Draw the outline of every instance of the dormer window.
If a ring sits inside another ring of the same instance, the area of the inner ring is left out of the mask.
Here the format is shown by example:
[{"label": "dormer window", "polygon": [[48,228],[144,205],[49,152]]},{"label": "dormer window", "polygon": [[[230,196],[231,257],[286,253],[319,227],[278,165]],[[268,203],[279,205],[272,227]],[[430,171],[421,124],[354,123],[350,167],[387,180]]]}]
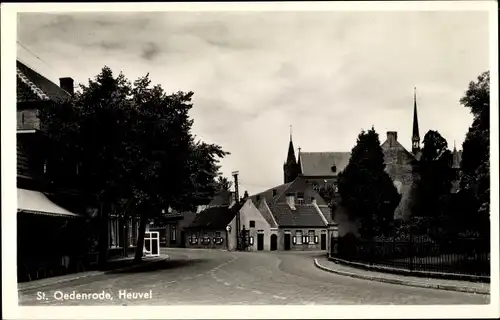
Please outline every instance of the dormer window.
[{"label": "dormer window", "polygon": [[331,171],[334,173],[336,173],[337,170],[336,165],[332,165],[331,167]]},{"label": "dormer window", "polygon": [[300,192],[298,193],[297,194],[297,204],[302,205],[306,204],[305,203],[304,198],[304,194]]}]

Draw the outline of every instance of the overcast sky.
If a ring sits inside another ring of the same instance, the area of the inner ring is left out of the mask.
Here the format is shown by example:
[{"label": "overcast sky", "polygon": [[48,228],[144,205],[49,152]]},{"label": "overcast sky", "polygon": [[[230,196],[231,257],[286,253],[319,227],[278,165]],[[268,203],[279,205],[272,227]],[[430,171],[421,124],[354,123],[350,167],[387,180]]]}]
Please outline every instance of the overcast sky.
[{"label": "overcast sky", "polygon": [[166,91],[194,91],[193,132],[206,141],[221,145],[232,154],[222,161],[223,173],[229,177],[232,170],[240,171],[241,192],[248,190],[251,194],[284,182],[282,166],[286,156],[291,124],[295,146],[305,151],[350,151],[360,131],[374,125],[383,143],[388,130],[398,132],[398,140],[410,151],[413,110],[413,89],[416,85],[421,138],[430,129],[437,130],[445,137],[451,149],[455,140],[459,149],[472,119],[469,110],[458,104],[469,82],[488,69],[488,14],[479,12],[275,12],[260,13],[173,12],[169,13],[154,13],[20,14],[18,22],[18,58],[58,84],[58,77],[70,76],[80,83],[85,83],[107,65],[116,73],[122,71],[132,80],[149,72],[153,83],[161,84]]}]

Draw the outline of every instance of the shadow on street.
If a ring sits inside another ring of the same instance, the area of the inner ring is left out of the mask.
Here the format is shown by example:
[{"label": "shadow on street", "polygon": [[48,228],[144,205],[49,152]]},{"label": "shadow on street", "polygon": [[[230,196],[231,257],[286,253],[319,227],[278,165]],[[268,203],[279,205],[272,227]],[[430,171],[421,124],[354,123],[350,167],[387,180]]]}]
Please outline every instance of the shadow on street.
[{"label": "shadow on street", "polygon": [[112,270],[107,273],[109,274],[129,274],[138,273],[153,272],[172,269],[181,268],[202,263],[208,261],[205,259],[188,259],[190,260],[184,259],[172,260],[163,260],[156,262],[148,263],[145,261],[135,266],[133,264],[129,265],[135,267],[133,269],[123,270]]}]

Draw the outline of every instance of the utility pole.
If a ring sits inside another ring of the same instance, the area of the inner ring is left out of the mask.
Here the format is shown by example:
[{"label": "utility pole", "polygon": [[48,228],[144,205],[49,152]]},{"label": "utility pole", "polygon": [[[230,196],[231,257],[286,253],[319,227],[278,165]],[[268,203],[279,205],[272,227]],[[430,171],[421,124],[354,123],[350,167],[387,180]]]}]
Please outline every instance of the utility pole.
[{"label": "utility pole", "polygon": [[[240,216],[239,209],[236,214],[236,232],[237,250],[241,250],[241,246],[240,223]],[[235,194],[235,199],[236,203],[239,203],[238,179],[239,171],[233,171],[232,174],[234,178]]]}]

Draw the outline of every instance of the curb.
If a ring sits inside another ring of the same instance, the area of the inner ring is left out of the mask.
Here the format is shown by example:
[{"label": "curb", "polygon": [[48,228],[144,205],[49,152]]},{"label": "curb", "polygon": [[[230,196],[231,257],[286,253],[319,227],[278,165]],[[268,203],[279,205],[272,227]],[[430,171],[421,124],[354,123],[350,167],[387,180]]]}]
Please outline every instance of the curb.
[{"label": "curb", "polygon": [[130,271],[140,267],[154,263],[156,263],[167,260],[170,258],[168,255],[166,255],[160,259],[148,261],[146,261],[142,264],[138,265],[134,265],[127,267],[105,271],[91,271],[86,274],[79,275],[75,274],[75,276],[70,278],[60,279],[52,282],[39,285],[34,285],[26,287],[19,289],[18,287],[18,292],[22,292],[45,287],[72,281],[104,275],[113,273],[118,272]]},{"label": "curb", "polygon": [[443,290],[459,292],[472,293],[477,294],[490,295],[490,290],[479,288],[459,287],[459,286],[424,283],[406,280],[394,279],[365,275],[343,271],[334,270],[319,264],[318,260],[314,258],[314,263],[316,267],[324,271],[344,276],[355,278],[386,283],[402,285],[414,287]]}]

